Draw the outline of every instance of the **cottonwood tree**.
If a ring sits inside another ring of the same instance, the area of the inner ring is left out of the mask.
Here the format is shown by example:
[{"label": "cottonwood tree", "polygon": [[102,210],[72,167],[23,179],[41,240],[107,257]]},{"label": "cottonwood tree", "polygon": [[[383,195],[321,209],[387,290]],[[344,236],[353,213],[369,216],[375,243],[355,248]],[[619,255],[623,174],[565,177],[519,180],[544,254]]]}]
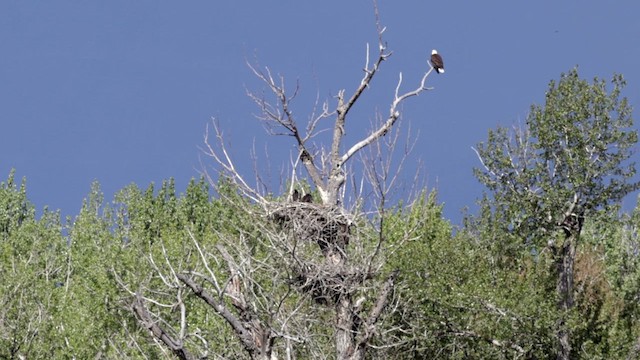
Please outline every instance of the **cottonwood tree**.
[{"label": "cottonwood tree", "polygon": [[67,333],[61,324],[64,320],[61,309],[65,305],[62,296],[65,278],[64,267],[66,262],[64,254],[65,248],[63,239],[60,233],[61,226],[58,214],[45,209],[40,219],[36,219],[35,207],[27,200],[26,179],[18,186],[14,180],[14,171],[12,170],[7,181],[0,183],[0,277],[2,281],[0,288],[0,359],[15,359],[41,358],[60,353],[61,349],[69,350]]},{"label": "cottonwood tree", "polygon": [[[283,196],[276,197],[249,182],[231,157],[221,128],[214,120],[212,137],[207,130],[205,153],[213,159],[221,179],[210,178],[220,198],[232,211],[236,222],[228,222],[216,231],[216,243],[203,243],[196,233],[189,230],[189,260],[178,261],[163,251],[147,256],[159,288],[148,285],[135,287],[120,282],[133,298],[132,308],[141,325],[149,330],[153,337],[180,359],[193,359],[210,354],[209,340],[195,334],[187,321],[190,303],[195,296],[230,329],[248,357],[258,359],[309,357],[314,358],[363,359],[379,331],[380,318],[390,302],[396,282],[397,271],[382,271],[387,243],[382,231],[385,202],[389,195],[389,184],[397,181],[399,169],[390,167],[392,157],[383,155],[398,144],[396,129],[401,115],[401,106],[408,99],[429,90],[425,83],[433,70],[425,65],[425,74],[407,91],[401,74],[392,92],[387,114],[381,116],[373,128],[352,144],[345,144],[345,129],[351,119],[352,110],[365,94],[382,65],[392,55],[383,39],[384,28],[380,24],[376,7],[377,51],[373,55],[367,46],[364,74],[354,91],[339,90],[334,101],[323,102],[304,124],[291,109],[298,89],[288,92],[284,77],[275,75],[270,69],[248,65],[272,97],[253,92],[248,93],[260,110],[259,121],[273,133],[288,135],[298,147],[290,184]],[[348,165],[369,149],[364,178],[369,180],[378,205],[375,213],[363,213],[361,206],[345,207],[345,183],[354,178]],[[318,135],[329,128],[332,134],[329,144],[317,143]],[[306,172],[306,181],[313,191],[303,186],[297,177],[299,166]],[[157,298],[173,293],[173,304],[161,303]],[[177,316],[157,309],[174,308]]]},{"label": "cottonwood tree", "polygon": [[592,83],[579,78],[577,68],[560,76],[559,82],[551,81],[545,97],[545,105],[533,105],[524,127],[515,127],[512,132],[502,128],[489,132],[488,142],[479,144],[476,150],[483,167],[475,170],[476,176],[492,193],[488,203],[496,219],[495,223],[533,253],[550,253],[554,264],[553,275],[557,300],[556,350],[558,359],[569,359],[573,355],[571,332],[566,320],[574,307],[574,270],[577,248],[585,221],[597,211],[617,202],[638,187],[639,183],[631,180],[636,170],[629,160],[632,148],[637,141],[637,133],[632,128],[631,109],[621,92],[626,82],[621,75],[615,75],[611,81],[612,88],[608,89],[605,81],[596,78]]}]

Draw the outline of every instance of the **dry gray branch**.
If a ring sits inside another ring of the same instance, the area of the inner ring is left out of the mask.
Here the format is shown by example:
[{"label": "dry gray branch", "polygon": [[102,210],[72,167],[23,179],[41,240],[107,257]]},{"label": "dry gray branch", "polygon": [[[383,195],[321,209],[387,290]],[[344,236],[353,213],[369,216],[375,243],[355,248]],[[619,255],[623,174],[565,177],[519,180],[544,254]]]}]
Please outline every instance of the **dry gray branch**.
[{"label": "dry gray branch", "polygon": [[154,320],[144,305],[144,300],[139,296],[137,296],[132,304],[132,308],[142,325],[146,328],[158,339],[165,345],[181,360],[192,360],[197,359],[186,349],[185,349],[182,342],[176,339],[166,332],[158,323],[158,321]]}]

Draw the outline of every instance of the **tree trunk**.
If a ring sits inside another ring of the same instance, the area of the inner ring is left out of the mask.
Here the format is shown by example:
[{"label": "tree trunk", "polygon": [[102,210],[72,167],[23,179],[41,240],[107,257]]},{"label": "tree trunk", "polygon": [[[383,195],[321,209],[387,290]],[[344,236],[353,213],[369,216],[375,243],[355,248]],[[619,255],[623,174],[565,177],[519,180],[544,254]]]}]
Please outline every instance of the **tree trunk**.
[{"label": "tree trunk", "polygon": [[558,275],[557,289],[558,303],[558,308],[560,312],[557,328],[558,351],[557,356],[557,360],[569,360],[571,353],[570,332],[568,328],[567,321],[568,313],[573,307],[574,273],[574,269],[576,246],[576,233],[571,233],[565,239],[560,252],[556,260]]},{"label": "tree trunk", "polygon": [[351,295],[347,294],[343,294],[336,304],[336,332],[335,336],[337,359],[342,360],[350,359],[354,351],[354,347],[353,318],[352,310],[353,310]]}]

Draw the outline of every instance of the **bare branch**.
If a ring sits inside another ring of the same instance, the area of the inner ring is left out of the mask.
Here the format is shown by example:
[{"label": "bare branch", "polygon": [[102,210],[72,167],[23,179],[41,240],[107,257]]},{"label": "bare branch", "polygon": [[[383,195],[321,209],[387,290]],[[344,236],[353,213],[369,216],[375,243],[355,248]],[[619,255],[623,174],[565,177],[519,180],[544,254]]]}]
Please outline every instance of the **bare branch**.
[{"label": "bare branch", "polygon": [[223,318],[232,328],[238,336],[247,350],[251,353],[257,353],[259,350],[253,341],[253,337],[250,331],[243,326],[242,322],[225,307],[224,304],[219,302],[203,288],[190,278],[183,274],[177,274],[178,279],[191,289],[195,295],[201,298],[219,314],[223,317]]},{"label": "bare branch", "polygon": [[395,97],[390,107],[389,115],[386,121],[376,130],[364,139],[352,146],[346,153],[342,155],[338,162],[340,165],[346,162],[356,153],[363,148],[382,136],[384,136],[400,117],[399,107],[403,101],[410,97],[419,95],[421,92],[432,89],[425,86],[426,80],[432,71],[434,69],[430,69],[422,78],[419,87],[406,93],[400,95],[398,94],[400,86],[402,82],[402,74],[400,73],[397,87]]},{"label": "bare branch", "polygon": [[223,292],[222,291],[215,274],[212,270],[208,264],[208,261],[205,256],[198,242],[195,238],[193,234],[190,230],[187,230],[189,235],[193,242],[200,256],[201,261],[208,273],[211,280],[210,282],[213,284],[216,290],[219,294]]},{"label": "bare branch", "polygon": [[365,323],[365,328],[357,344],[358,348],[364,348],[375,334],[375,326],[388,303],[390,293],[393,291],[398,274],[397,270],[391,273],[384,285]]},{"label": "bare branch", "polygon": [[338,105],[336,111],[338,115],[335,123],[334,130],[333,140],[331,149],[334,167],[340,167],[347,159],[341,160],[339,153],[340,149],[340,144],[344,134],[344,128],[347,114],[368,86],[379,69],[381,63],[388,58],[391,54],[386,52],[386,46],[382,41],[380,29],[379,32],[379,51],[377,59],[372,67],[369,67],[369,47],[367,44],[366,61],[364,70],[365,74],[358,87],[346,103],[344,97],[344,90],[340,91],[338,95]]},{"label": "bare branch", "polygon": [[476,153],[476,154],[483,167],[485,170],[486,171],[494,177],[497,177],[497,174],[490,168],[486,165],[482,157],[477,149],[473,147],[470,148]]},{"label": "bare branch", "polygon": [[[248,184],[237,170],[227,151],[224,141],[223,133],[222,133],[216,120],[212,121],[215,133],[215,134],[220,150],[216,151],[211,145],[209,141],[209,129],[208,125],[205,132],[204,141],[207,148],[205,154],[213,158],[218,165],[222,167],[223,172],[237,187],[237,188],[242,194],[256,203],[264,206],[267,201],[255,190]],[[211,180],[209,181],[213,184],[216,184]]]},{"label": "bare branch", "polygon": [[182,342],[177,340],[172,337],[152,319],[150,314],[144,305],[143,299],[139,296],[137,296],[132,304],[132,308],[142,325],[146,328],[151,331],[155,338],[159,339],[163,343],[180,359],[185,360],[195,360],[196,358],[183,346]]}]

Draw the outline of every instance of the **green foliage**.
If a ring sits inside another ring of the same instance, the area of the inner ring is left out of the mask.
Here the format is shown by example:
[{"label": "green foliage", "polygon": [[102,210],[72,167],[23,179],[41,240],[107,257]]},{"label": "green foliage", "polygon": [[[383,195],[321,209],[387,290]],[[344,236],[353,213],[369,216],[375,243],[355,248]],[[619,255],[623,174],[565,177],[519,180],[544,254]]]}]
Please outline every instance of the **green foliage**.
[{"label": "green foliage", "polygon": [[104,197],[97,183],[93,183],[89,195],[84,201],[80,212],[68,229],[68,246],[65,270],[66,274],[65,290],[60,312],[61,320],[64,325],[62,330],[66,340],[58,355],[73,354],[79,358],[91,358],[101,353],[105,355],[110,353],[113,345],[121,336],[121,318],[124,313],[120,307],[118,289],[109,270],[113,264],[124,260],[117,256],[118,244],[111,231],[108,214],[110,210],[104,206]]},{"label": "green foliage", "polygon": [[62,341],[56,321],[57,310],[62,301],[60,296],[61,286],[64,282],[64,242],[60,230],[59,215],[45,210],[41,219],[36,221],[33,207],[26,199],[26,181],[19,188],[14,185],[12,171],[7,182],[0,185],[0,223],[2,227],[0,241],[0,278],[2,282],[0,289],[0,358],[15,358],[22,356],[29,358],[43,358],[51,354],[50,349]]},{"label": "green foliage", "polygon": [[[632,128],[631,109],[621,94],[625,81],[617,74],[609,85],[602,80],[581,81],[576,68],[549,85],[544,105],[533,105],[524,129],[490,131],[486,142],[476,148],[484,166],[474,172],[490,192],[480,201],[479,215],[466,217],[464,227],[455,231],[444,218],[435,193],[425,193],[410,206],[400,205],[379,220],[381,234],[363,217],[352,224],[350,249],[362,252],[350,257],[348,266],[357,266],[382,243],[380,257],[386,262],[380,273],[367,274],[379,280],[397,269],[399,274],[394,300],[377,331],[374,356],[390,358],[502,359],[521,358],[554,359],[558,319],[567,320],[575,358],[611,359],[627,357],[640,335],[640,239],[640,201],[633,213],[621,217],[616,202],[637,187],[634,164],[629,161],[638,134]],[[324,259],[314,242],[295,243],[295,256],[287,256],[291,242],[274,240],[290,239],[292,230],[265,217],[256,216],[255,205],[240,195],[230,181],[221,176],[214,195],[205,179],[191,180],[183,194],[177,194],[173,179],[143,189],[131,184],[120,191],[112,202],[106,202],[96,182],[74,220],[63,226],[58,213],[45,210],[39,220],[27,198],[26,182],[16,185],[12,171],[0,190],[0,358],[153,358],[172,358],[165,348],[158,346],[134,316],[130,307],[136,294],[147,298],[148,311],[175,337],[184,316],[185,347],[194,353],[233,359],[247,355],[225,321],[191,291],[176,285],[175,271],[197,274],[202,284],[212,285],[206,274],[212,274],[231,287],[232,269],[221,259],[220,244],[240,266],[253,261],[248,289],[257,300],[255,312],[262,323],[269,324],[278,312],[287,314],[287,322],[314,333],[314,342],[301,345],[296,355],[302,359],[332,349],[334,313],[293,289],[291,264],[305,258],[320,268]],[[565,313],[559,313],[557,287],[558,254],[552,248],[568,238],[558,227],[570,211],[587,217],[576,241],[574,307]],[[375,281],[368,278],[351,294],[354,299],[375,299]],[[365,316],[374,304],[365,300],[359,314]],[[233,301],[220,295],[226,306],[233,309]]]},{"label": "green foliage", "polygon": [[[609,90],[606,82],[596,79],[591,83],[579,78],[576,68],[552,82],[546,94],[544,106],[534,105],[527,119],[526,128],[510,132],[502,128],[489,132],[488,140],[476,148],[484,168],[475,170],[475,174],[491,193],[482,199],[480,216],[467,220],[465,231],[487,250],[486,255],[493,259],[491,272],[513,279],[501,285],[518,289],[519,294],[500,294],[506,309],[521,317],[542,318],[549,329],[565,329],[570,335],[572,357],[613,358],[625,357],[635,337],[637,324],[624,314],[627,301],[623,292],[610,285],[623,281],[617,264],[624,263],[621,242],[625,227],[616,218],[615,204],[630,192],[638,188],[638,182],[632,180],[636,170],[630,159],[638,134],[632,127],[631,108],[621,94],[625,83],[621,75],[614,75]],[[545,344],[532,353],[537,357],[554,356],[560,333],[517,324],[512,333],[530,331],[531,336],[518,339],[522,347],[537,343]],[[537,275],[523,279],[512,276],[523,271]],[[536,302],[547,305],[536,307]]]},{"label": "green foliage", "polygon": [[18,228],[25,221],[35,219],[35,209],[28,201],[26,195],[26,182],[23,178],[22,185],[18,189],[14,180],[15,171],[11,170],[7,181],[0,183],[0,233],[5,239],[13,230]]},{"label": "green foliage", "polygon": [[640,222],[638,205],[631,214],[619,217],[617,207],[599,211],[585,227],[576,267],[576,299],[578,310],[573,322],[577,344],[581,344],[582,349],[593,358],[607,359],[614,358],[626,358],[640,335],[638,291],[640,287],[640,270],[638,254],[638,242],[636,230]]},{"label": "green foliage", "polygon": [[[195,240],[204,248],[216,245],[218,235],[229,222],[233,222],[233,217],[226,216],[229,212],[220,202],[211,200],[207,183],[203,179],[190,181],[184,195],[176,195],[174,180],[164,181],[157,193],[153,184],[143,191],[134,185],[130,185],[117,194],[112,214],[113,220],[112,226],[114,235],[120,245],[116,261],[108,270],[125,285],[126,289],[119,289],[123,304],[129,305],[133,298],[130,292],[152,297],[158,304],[170,304],[177,306],[176,301],[177,297],[183,297],[184,305],[190,310],[187,314],[188,331],[195,331],[201,336],[212,341],[213,348],[223,354],[225,344],[233,341],[228,328],[217,318],[211,314],[208,307],[198,298],[177,288],[167,288],[165,281],[172,281],[172,267],[198,270],[201,266],[200,258],[194,244]],[[145,347],[141,350],[131,349],[127,356],[139,356],[143,354],[156,353],[161,349],[153,344],[149,334],[139,331],[140,326],[128,311],[123,317],[128,318],[127,331],[138,333],[138,343]],[[150,311],[163,319],[172,325],[179,324],[181,314],[171,306],[161,306],[150,304]],[[199,339],[193,338],[186,346],[190,349],[198,348]],[[157,273],[164,274],[165,279],[159,277]],[[210,264],[214,269],[216,264]],[[122,345],[127,342],[124,338]],[[151,289],[157,289],[155,293]]]},{"label": "green foliage", "polygon": [[[435,194],[415,202],[408,213],[392,218],[396,220],[390,227],[402,232],[411,229],[414,240],[404,244],[395,252],[388,266],[400,268],[402,283],[398,291],[398,297],[404,300],[397,311],[389,317],[394,327],[401,327],[398,338],[389,341],[399,341],[403,344],[400,351],[394,350],[394,357],[411,358],[439,358],[460,359],[511,358],[521,356],[545,358],[548,349],[551,345],[548,331],[553,324],[549,309],[555,309],[555,302],[550,300],[542,284],[546,275],[544,261],[530,256],[521,258],[519,263],[511,266],[498,266],[499,262],[507,262],[504,254],[496,253],[494,245],[497,234],[487,237],[492,231],[482,228],[481,232],[466,230],[452,235],[450,226],[441,216],[442,207],[435,202]],[[522,347],[522,353],[511,345]]]},{"label": "green foliage", "polygon": [[527,120],[527,129],[516,129],[511,135],[504,127],[489,132],[487,143],[478,144],[477,151],[485,168],[474,170],[477,177],[492,193],[491,206],[505,229],[528,238],[555,230],[562,216],[571,206],[576,214],[595,210],[617,201],[638,187],[638,182],[629,181],[635,173],[634,164],[629,162],[632,147],[637,141],[637,132],[632,129],[631,109],[626,99],[620,97],[625,83],[621,75],[615,75],[611,82],[613,88],[608,92],[606,82],[595,78],[592,84],[579,78],[576,68],[562,75],[559,82],[552,81],[546,94],[545,106],[533,105]]},{"label": "green foliage", "polygon": [[[235,231],[237,219],[232,209],[218,201],[211,201],[207,183],[202,179],[190,182],[184,195],[176,196],[174,181],[165,181],[156,194],[153,185],[143,192],[133,185],[121,190],[112,206],[107,205],[97,183],[93,184],[89,195],[75,219],[63,229],[58,214],[45,210],[41,219],[37,221],[32,205],[27,201],[25,181],[19,188],[14,184],[13,172],[0,188],[0,222],[3,226],[0,248],[0,277],[3,281],[0,291],[0,358],[14,358],[21,356],[28,358],[165,358],[164,351],[153,342],[145,329],[141,328],[131,312],[131,293],[154,287],[161,281],[155,274],[149,262],[153,258],[161,271],[168,271],[165,255],[172,262],[194,268],[199,261],[195,254],[192,235],[205,247],[215,244],[220,231]],[[188,320],[191,329],[211,341],[217,354],[228,353],[227,346],[235,341],[228,329],[199,299],[188,295],[184,301],[191,309]],[[152,307],[151,310],[171,321],[179,314],[170,308]],[[175,293],[166,293],[157,297],[159,301],[175,301]]]}]

